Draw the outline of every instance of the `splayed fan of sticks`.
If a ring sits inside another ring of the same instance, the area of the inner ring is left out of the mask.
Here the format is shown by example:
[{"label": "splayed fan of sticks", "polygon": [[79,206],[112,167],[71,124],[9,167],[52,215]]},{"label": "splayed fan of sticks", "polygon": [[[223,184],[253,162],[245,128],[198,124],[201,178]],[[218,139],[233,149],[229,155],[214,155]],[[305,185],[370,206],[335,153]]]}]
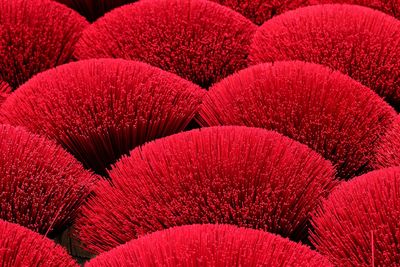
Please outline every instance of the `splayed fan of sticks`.
[{"label": "splayed fan of sticks", "polygon": [[6,267],[119,266],[169,267],[294,266],[400,266],[400,12],[400,0],[32,0],[0,0],[0,265]]}]

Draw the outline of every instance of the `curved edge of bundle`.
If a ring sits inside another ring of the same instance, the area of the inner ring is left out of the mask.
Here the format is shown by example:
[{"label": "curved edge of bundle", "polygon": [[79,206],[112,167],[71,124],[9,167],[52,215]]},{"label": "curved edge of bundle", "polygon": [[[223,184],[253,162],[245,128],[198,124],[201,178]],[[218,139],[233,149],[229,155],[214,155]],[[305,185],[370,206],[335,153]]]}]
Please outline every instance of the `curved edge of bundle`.
[{"label": "curved edge of bundle", "polygon": [[62,266],[65,267],[77,267],[79,266],[63,248],[44,236],[41,235],[17,224],[7,222],[0,219],[0,261],[3,266],[25,266],[58,267]]},{"label": "curved edge of bundle", "polygon": [[79,208],[89,194],[92,187],[98,178],[82,166],[75,158],[53,142],[43,137],[28,132],[20,127],[13,127],[9,125],[0,125],[0,214],[0,218],[18,224],[46,235],[58,231],[64,230],[76,215]]},{"label": "curved edge of bundle", "polygon": [[153,233],[127,243],[102,254],[88,262],[85,266],[89,267],[114,266],[139,266],[148,267],[157,265],[164,266],[195,266],[199,265],[210,266],[291,266],[295,267],[306,266],[314,267],[327,266],[332,266],[327,259],[308,247],[288,240],[281,237],[264,231],[242,228],[230,225],[210,225],[206,224],[175,227]]},{"label": "curved edge of bundle", "polygon": [[374,171],[355,178],[338,186],[320,206],[312,217],[311,222],[313,228],[310,239],[320,253],[327,256],[335,265],[340,266],[389,266],[400,262],[400,230],[399,226],[400,208],[400,167]]},{"label": "curved edge of bundle", "polygon": [[252,127],[259,127],[276,131],[307,145],[334,163],[338,171],[338,177],[348,179],[372,169],[372,162],[379,137],[385,133],[396,116],[396,112],[374,92],[348,76],[318,64],[295,61],[283,61],[279,62],[255,65],[230,76],[213,86],[208,92],[203,101],[202,106],[196,118],[201,126],[234,125],[242,125]]},{"label": "curved edge of bundle", "polygon": [[48,0],[0,0],[0,78],[9,84],[12,89],[16,89],[36,74],[51,68],[71,61],[73,52],[76,44],[81,35],[82,30],[89,25],[87,21],[75,11],[61,4]]},{"label": "curved edge of bundle", "polygon": [[228,126],[205,128],[177,134],[153,141],[131,151],[130,156],[122,158],[109,172],[111,180],[98,183],[94,190],[94,196],[89,199],[76,223],[76,235],[86,249],[96,254],[106,251],[141,235],[174,226],[197,223],[219,223],[234,224],[239,226],[266,230],[300,241],[306,234],[309,214],[338,182],[335,178],[335,171],[331,163],[306,146],[277,133],[258,128]]},{"label": "curved edge of bundle", "polygon": [[141,1],[118,8],[113,10],[95,22],[84,31],[80,40],[77,44],[74,54],[76,58],[80,59],[112,57],[143,61],[160,68],[174,73],[205,88],[228,75],[247,66],[248,52],[252,38],[257,27],[251,21],[229,8],[210,1],[202,0],[183,1],[179,0],[155,0],[153,1]]},{"label": "curved edge of bundle", "polygon": [[342,4],[325,4],[305,7],[290,11],[271,19],[258,28],[253,40],[249,56],[251,64],[288,60],[300,60],[325,65],[348,75],[375,91],[396,109],[400,110],[400,42],[400,20],[379,11],[361,6]]},{"label": "curved edge of bundle", "polygon": [[126,154],[135,147],[148,141],[181,131],[192,119],[200,106],[203,96],[206,91],[189,81],[185,80],[178,76],[141,62],[110,58],[86,60],[71,63],[40,73],[23,85],[6,100],[1,107],[1,120],[6,123],[23,126],[32,132],[44,135],[60,144],[88,167],[103,175],[110,164],[114,163],[120,156]]}]

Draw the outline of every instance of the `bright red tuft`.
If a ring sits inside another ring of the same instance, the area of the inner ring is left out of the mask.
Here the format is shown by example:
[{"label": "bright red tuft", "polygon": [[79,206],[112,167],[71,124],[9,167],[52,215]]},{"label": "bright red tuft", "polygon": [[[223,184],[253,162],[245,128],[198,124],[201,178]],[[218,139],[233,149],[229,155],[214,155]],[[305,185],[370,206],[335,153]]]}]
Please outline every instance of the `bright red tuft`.
[{"label": "bright red tuft", "polygon": [[60,147],[44,138],[29,133],[20,127],[16,128],[6,125],[0,125],[0,218],[12,222],[17,223],[38,232],[45,234],[53,230],[58,230],[63,228],[73,219],[77,209],[89,194],[94,179],[93,175],[85,170],[78,161]]},{"label": "bright red tuft", "polygon": [[356,178],[336,188],[313,217],[313,225],[315,229],[311,239],[319,251],[329,257],[336,266],[398,266],[400,262],[400,227],[399,223],[400,213],[400,168],[392,168],[372,172]]},{"label": "bright red tuft", "polygon": [[398,116],[391,126],[386,134],[380,141],[377,151],[375,161],[375,168],[382,168],[400,166],[400,114]]},{"label": "bright red tuft", "polygon": [[157,266],[161,267],[172,266],[182,266],[187,267],[198,266],[221,267],[244,266],[248,267],[269,266],[273,267],[284,266],[301,267],[306,266],[311,267],[332,266],[324,257],[305,246],[264,231],[241,228],[230,225],[193,225],[172,228],[154,233],[120,246],[95,258],[84,266],[89,267],[95,267],[118,266],[122,267],[135,266],[148,267]]},{"label": "bright red tuft", "polygon": [[57,245],[51,240],[41,235],[19,225],[0,220],[0,262],[2,266],[7,267],[15,266],[16,267],[30,266],[43,267],[79,267],[74,261],[61,246]]},{"label": "bright red tuft", "polygon": [[140,60],[165,70],[175,73],[204,87],[208,87],[213,83],[230,74],[247,66],[248,52],[252,38],[256,28],[250,21],[230,9],[212,2],[201,0],[184,1],[180,0],[144,0],[112,11],[86,29],[77,45],[75,56],[80,59],[109,57]]},{"label": "bright red tuft", "polygon": [[42,71],[67,62],[71,59],[75,44],[79,38],[82,30],[88,25],[87,21],[77,13],[62,5],[48,0],[0,0],[0,79],[5,80],[14,90],[34,75]]},{"label": "bright red tuft", "polygon": [[354,79],[369,87],[383,97],[398,110],[400,110],[400,21],[388,15],[365,7],[348,5],[322,5],[297,9],[276,17],[266,22],[256,33],[250,54],[251,62],[255,64],[263,62],[271,62],[283,60],[299,60],[322,64],[347,74]]},{"label": "bright red tuft", "polygon": [[285,135],[309,146],[337,165],[339,178],[348,178],[371,169],[370,161],[379,136],[386,130],[395,117],[395,111],[372,91],[347,76],[319,65],[297,61],[295,62],[278,62],[274,64],[263,64],[249,68],[229,77],[212,87],[203,102],[198,119],[201,125],[205,126],[226,125],[242,125],[275,130]]},{"label": "bright red tuft", "polygon": [[10,94],[11,93],[11,89],[9,85],[3,81],[0,80],[0,106]]},{"label": "bright red tuft", "polygon": [[63,4],[64,4],[73,9],[77,11],[82,15],[86,17],[90,21],[94,21],[98,18],[102,16],[107,12],[115,8],[126,4],[131,3],[138,1],[139,0],[53,0]]},{"label": "bright red tuft", "polygon": [[256,128],[236,127],[214,127],[182,133],[152,142],[132,151],[131,156],[122,158],[110,172],[112,185],[107,181],[102,181],[94,190],[96,196],[89,200],[76,224],[78,236],[87,248],[96,253],[102,252],[144,234],[178,225],[201,223],[223,223],[259,229],[263,229],[296,239],[304,236],[309,213],[337,182],[333,180],[334,170],[330,163],[305,146],[274,132]]},{"label": "bright red tuft", "polygon": [[87,166],[103,174],[105,169],[122,155],[127,153],[134,147],[147,141],[175,133],[183,129],[191,120],[201,104],[201,100],[205,91],[193,84],[174,75],[143,63],[114,59],[104,59],[75,62],[40,74],[21,87],[3,103],[1,112],[3,120],[14,125],[23,125],[33,132],[42,134],[56,140]]},{"label": "bright red tuft", "polygon": [[397,18],[398,19],[400,19],[400,1],[398,0],[308,0],[310,5],[325,4],[347,4],[358,5],[372,8],[386,13]]},{"label": "bright red tuft", "polygon": [[309,5],[309,0],[210,0],[226,6],[242,14],[246,17],[251,20],[256,24],[260,25],[275,16],[296,8],[303,6]]}]

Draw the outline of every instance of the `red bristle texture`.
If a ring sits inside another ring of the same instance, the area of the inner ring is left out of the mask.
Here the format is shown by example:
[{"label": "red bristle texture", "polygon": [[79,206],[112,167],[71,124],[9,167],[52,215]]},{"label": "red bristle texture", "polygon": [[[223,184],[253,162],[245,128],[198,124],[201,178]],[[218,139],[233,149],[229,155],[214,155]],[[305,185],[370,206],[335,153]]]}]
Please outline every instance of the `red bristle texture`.
[{"label": "red bristle texture", "polygon": [[14,90],[34,75],[49,68],[66,63],[71,59],[74,47],[80,36],[81,32],[88,24],[86,20],[74,11],[58,3],[47,0],[0,0],[0,79],[5,80]]},{"label": "red bristle texture", "polygon": [[214,127],[182,133],[154,141],[132,151],[130,156],[122,158],[110,171],[111,183],[103,180],[94,190],[94,195],[82,209],[82,216],[76,222],[76,233],[87,249],[95,253],[106,251],[141,235],[174,226],[199,223],[223,223],[266,230],[298,240],[304,236],[309,214],[320,201],[337,183],[333,178],[335,174],[331,164],[307,147],[277,133],[258,128],[236,127]]},{"label": "red bristle texture", "polygon": [[76,214],[77,210],[88,195],[95,178],[92,174],[85,170],[79,162],[60,147],[45,138],[32,134],[19,127],[14,127],[7,125],[0,125],[0,219],[16,223],[46,235],[53,230],[62,229],[70,223]]},{"label": "red bristle texture", "polygon": [[33,132],[45,135],[59,143],[87,166],[99,173],[103,174],[108,166],[113,163],[122,155],[144,142],[181,131],[191,121],[198,109],[205,91],[192,83],[172,74],[143,63],[118,59],[97,59],[72,63],[40,74],[22,86],[3,103],[0,116],[2,120],[14,125],[21,125]]},{"label": "red bristle texture", "polygon": [[380,168],[393,167],[400,166],[400,114],[393,123],[387,133],[381,139],[379,145],[377,149],[376,156],[374,164],[375,168]]},{"label": "red bristle texture", "polygon": [[107,57],[139,60],[160,68],[177,74],[206,88],[213,83],[230,74],[247,66],[247,60],[249,47],[256,28],[249,20],[228,8],[206,0],[145,0],[113,10],[98,20],[85,30],[78,44],[74,54],[78,59],[82,59]]},{"label": "red bristle texture", "polygon": [[54,0],[67,6],[75,10],[85,17],[90,21],[94,21],[98,18],[102,16],[107,12],[117,7],[130,3],[136,2],[138,0]]},{"label": "red bristle texture", "polygon": [[0,262],[3,267],[23,267],[27,266],[46,267],[77,267],[79,266],[67,253],[61,246],[57,245],[51,240],[39,234],[19,225],[7,222],[0,219]]},{"label": "red bristle texture", "polygon": [[332,266],[327,259],[305,246],[264,231],[241,228],[230,225],[209,225],[195,225],[176,227],[154,233],[120,246],[93,259],[84,266],[88,267],[131,266],[151,267],[155,266],[164,267],[177,266],[186,267],[197,266],[220,267],[245,266],[249,267],[266,266],[275,267],[282,266],[301,267],[306,266],[311,267]]},{"label": "red bristle texture", "polygon": [[197,120],[204,126],[227,125],[241,125],[264,128],[274,130],[307,145],[334,163],[338,171],[338,177],[348,179],[371,168],[370,163],[371,159],[374,155],[373,151],[380,135],[385,132],[395,117],[395,111],[377,95],[372,91],[347,76],[317,64],[296,61],[292,62],[277,62],[273,64],[262,64],[249,68],[229,77],[212,87],[205,98]]},{"label": "red bristle texture", "polygon": [[400,213],[400,168],[391,168],[372,172],[356,178],[337,187],[313,217],[312,224],[315,230],[312,234],[311,239],[317,249],[328,257],[337,266],[400,266],[400,227],[399,223]]},{"label": "red bristle texture", "polygon": [[10,86],[5,82],[0,80],[0,105],[4,102],[7,97],[11,94],[11,90],[12,91]]},{"label": "red bristle texture", "polygon": [[228,7],[240,13],[255,23],[255,24],[260,25],[275,16],[296,8],[303,6],[309,5],[309,0],[210,0],[220,4]]},{"label": "red bristle texture", "polygon": [[262,25],[266,21],[277,15],[302,7],[311,5],[328,4],[350,4],[364,6],[379,10],[399,19],[400,17],[400,1],[396,0],[324,0],[210,0],[228,7],[240,13],[258,25]]},{"label": "red bristle texture", "polygon": [[310,5],[325,4],[348,4],[364,6],[381,11],[399,19],[400,19],[400,1],[398,0],[308,0]]},{"label": "red bristle texture", "polygon": [[375,91],[398,110],[400,109],[400,21],[384,13],[364,7],[352,5],[323,5],[307,7],[287,12],[268,21],[259,28],[255,35],[250,54],[250,59],[253,64],[283,60],[299,60],[322,64],[344,73]]}]

